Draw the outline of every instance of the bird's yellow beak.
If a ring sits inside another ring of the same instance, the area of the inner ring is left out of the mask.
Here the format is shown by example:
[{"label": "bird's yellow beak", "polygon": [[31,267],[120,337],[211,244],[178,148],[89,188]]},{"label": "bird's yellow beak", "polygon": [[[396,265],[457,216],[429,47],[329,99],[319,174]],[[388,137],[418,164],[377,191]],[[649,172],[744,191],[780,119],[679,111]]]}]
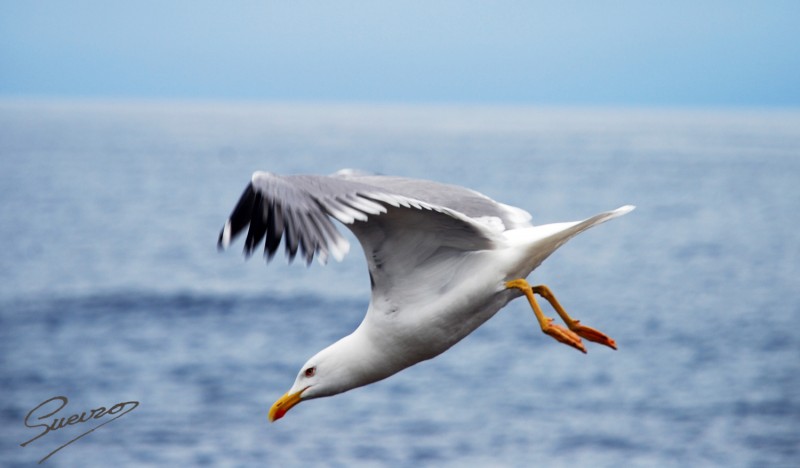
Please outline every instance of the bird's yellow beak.
[{"label": "bird's yellow beak", "polygon": [[273,422],[283,417],[289,410],[300,402],[302,393],[306,390],[304,389],[294,393],[287,393],[277,400],[272,406],[269,411],[268,416],[270,422]]}]

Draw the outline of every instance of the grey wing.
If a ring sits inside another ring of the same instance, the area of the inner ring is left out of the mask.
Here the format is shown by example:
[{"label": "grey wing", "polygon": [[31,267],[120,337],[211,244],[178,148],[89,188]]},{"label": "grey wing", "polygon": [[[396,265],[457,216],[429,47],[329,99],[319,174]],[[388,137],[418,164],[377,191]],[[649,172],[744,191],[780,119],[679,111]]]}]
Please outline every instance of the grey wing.
[{"label": "grey wing", "polygon": [[330,254],[339,260],[348,252],[349,245],[333,225],[331,217],[347,225],[359,222],[365,223],[367,229],[363,227],[352,230],[363,244],[363,232],[369,232],[370,218],[387,212],[388,207],[428,212],[439,222],[457,227],[477,244],[484,245],[493,235],[487,228],[467,216],[452,209],[402,194],[383,187],[374,181],[337,177],[302,175],[280,176],[265,172],[256,171],[219,235],[218,246],[224,248],[248,227],[244,248],[245,254],[250,256],[263,240],[265,253],[270,260],[285,237],[285,248],[290,262],[299,252],[309,264],[316,254],[324,264]]},{"label": "grey wing", "polygon": [[398,194],[419,199],[434,204],[448,208],[461,213],[479,222],[489,225],[495,224],[495,228],[502,230],[530,227],[531,215],[526,211],[519,208],[500,203],[476,191],[464,187],[425,180],[398,177],[367,174],[350,171],[341,171],[334,175],[348,180],[377,185]]}]

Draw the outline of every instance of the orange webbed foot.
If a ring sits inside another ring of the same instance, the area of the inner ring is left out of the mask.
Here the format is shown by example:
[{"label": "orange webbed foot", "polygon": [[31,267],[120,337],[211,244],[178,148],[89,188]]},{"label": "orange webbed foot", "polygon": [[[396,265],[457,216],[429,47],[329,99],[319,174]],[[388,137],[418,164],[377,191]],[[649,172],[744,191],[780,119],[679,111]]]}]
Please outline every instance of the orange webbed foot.
[{"label": "orange webbed foot", "polygon": [[560,342],[572,347],[580,351],[585,354],[587,352],[583,344],[579,335],[572,331],[559,325],[554,324],[552,323],[553,319],[548,318],[549,323],[543,328],[543,332]]},{"label": "orange webbed foot", "polygon": [[570,325],[570,329],[576,334],[585,339],[600,344],[607,346],[615,350],[617,349],[616,343],[613,339],[601,332],[593,328],[581,325],[579,320],[574,320]]}]

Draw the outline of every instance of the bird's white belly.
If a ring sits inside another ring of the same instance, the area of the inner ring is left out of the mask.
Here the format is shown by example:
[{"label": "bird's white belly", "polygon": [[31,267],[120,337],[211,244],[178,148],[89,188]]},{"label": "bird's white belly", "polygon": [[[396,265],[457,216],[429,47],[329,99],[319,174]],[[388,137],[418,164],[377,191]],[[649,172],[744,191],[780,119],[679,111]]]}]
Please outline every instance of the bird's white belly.
[{"label": "bird's white belly", "polygon": [[[426,294],[427,300],[406,302],[394,308],[384,309],[384,313],[371,314],[383,323],[378,329],[391,333],[396,346],[403,351],[404,359],[408,359],[408,365],[437,356],[468,335],[489,319],[511,300],[519,295],[516,291],[506,289],[508,266],[505,259],[495,250],[471,253],[469,258],[457,264],[438,283],[432,282],[428,284],[429,288],[436,288],[436,293]],[[376,304],[371,304],[371,308],[375,308]]]}]

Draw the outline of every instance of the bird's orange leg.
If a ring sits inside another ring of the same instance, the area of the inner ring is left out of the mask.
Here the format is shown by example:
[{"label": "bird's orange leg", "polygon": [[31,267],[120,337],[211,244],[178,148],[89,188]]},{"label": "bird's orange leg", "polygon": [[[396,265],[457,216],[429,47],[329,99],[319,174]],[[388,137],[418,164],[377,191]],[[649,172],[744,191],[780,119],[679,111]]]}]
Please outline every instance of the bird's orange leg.
[{"label": "bird's orange leg", "polygon": [[538,294],[550,303],[558,314],[567,325],[569,329],[585,339],[601,344],[605,345],[613,349],[617,349],[615,341],[603,333],[593,328],[581,325],[579,320],[574,320],[570,317],[557,300],[551,290],[546,285],[539,285],[532,287],[533,293]]},{"label": "bird's orange leg", "polygon": [[540,325],[543,332],[549,335],[558,341],[573,347],[584,353],[587,352],[581,341],[580,337],[574,332],[552,323],[553,319],[545,316],[538,304],[534,295],[534,288],[524,279],[521,278],[510,281],[505,284],[508,289],[515,288],[523,292],[527,298]]}]

